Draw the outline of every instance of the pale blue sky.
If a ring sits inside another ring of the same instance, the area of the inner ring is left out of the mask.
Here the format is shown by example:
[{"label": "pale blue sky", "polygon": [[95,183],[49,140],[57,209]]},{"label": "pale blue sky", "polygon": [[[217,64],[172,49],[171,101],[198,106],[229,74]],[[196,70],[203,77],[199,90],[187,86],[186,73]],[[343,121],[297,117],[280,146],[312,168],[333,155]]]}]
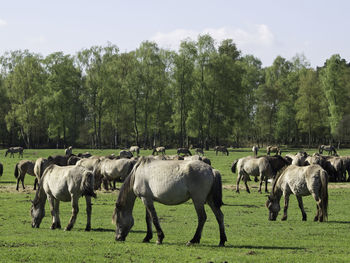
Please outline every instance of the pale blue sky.
[{"label": "pale blue sky", "polygon": [[90,47],[94,45],[106,45],[108,41],[118,46],[122,52],[136,49],[142,41],[149,40],[156,41],[160,47],[171,48],[176,50],[181,40],[187,37],[194,39],[200,34],[208,32],[219,42],[226,38],[232,38],[244,55],[251,54],[257,57],[263,62],[263,66],[269,66],[279,54],[289,60],[297,53],[303,53],[309,61],[313,67],[320,66],[333,54],[340,54],[342,58],[350,62],[350,1],[342,0],[327,1],[323,0],[293,0],[288,1],[258,0],[233,1],[223,0],[189,0],[163,1],[157,0],[117,1],[105,0],[91,1],[87,0],[55,1],[32,0],[22,1],[16,0],[6,1],[0,0],[0,56],[6,51],[21,49],[25,49],[45,55],[53,52],[60,51],[69,54],[74,54],[81,49]]}]

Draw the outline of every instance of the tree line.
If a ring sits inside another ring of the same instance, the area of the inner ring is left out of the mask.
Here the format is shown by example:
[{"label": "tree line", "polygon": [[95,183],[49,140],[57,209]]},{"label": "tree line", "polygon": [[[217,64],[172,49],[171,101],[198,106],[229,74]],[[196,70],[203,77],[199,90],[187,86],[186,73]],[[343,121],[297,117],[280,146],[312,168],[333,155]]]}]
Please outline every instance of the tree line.
[{"label": "tree line", "polygon": [[159,48],[155,42],[143,41],[137,49],[129,52],[120,52],[116,45],[109,43],[104,46],[94,46],[80,51],[73,55],[56,52],[45,56],[25,50],[5,52],[0,58],[0,106],[1,118],[0,141],[3,146],[21,145],[28,148],[73,146],[98,148],[107,147],[113,148],[137,145],[148,148],[161,145],[170,147],[193,146],[207,148],[215,145],[238,146],[274,143],[292,146],[313,145],[329,143],[348,143],[350,136],[350,86],[350,66],[338,53],[327,59],[322,67],[312,68],[303,55],[297,55],[289,61],[278,55],[271,66],[263,67],[261,61],[252,55],[244,55],[230,38],[217,44],[210,35],[201,35],[195,40],[183,40],[178,50],[174,51]]}]

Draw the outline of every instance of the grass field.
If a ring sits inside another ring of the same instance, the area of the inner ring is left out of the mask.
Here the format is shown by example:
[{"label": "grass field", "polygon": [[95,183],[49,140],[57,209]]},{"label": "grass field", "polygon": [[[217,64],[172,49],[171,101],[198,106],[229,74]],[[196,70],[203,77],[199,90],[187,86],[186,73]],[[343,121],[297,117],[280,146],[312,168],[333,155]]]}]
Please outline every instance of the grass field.
[{"label": "grass field", "polygon": [[[301,214],[295,197],[291,197],[287,221],[280,221],[281,214],[275,222],[268,221],[268,211],[265,207],[266,195],[257,193],[258,182],[250,181],[251,194],[246,193],[241,183],[241,194],[234,193],[237,174],[232,174],[230,169],[233,161],[243,156],[251,155],[250,149],[233,149],[229,156],[217,155],[212,150],[206,153],[215,168],[220,170],[223,178],[224,205],[222,209],[225,216],[226,233],[228,240],[224,248],[218,247],[219,239],[218,225],[213,214],[207,205],[206,208],[208,219],[204,227],[201,243],[190,247],[184,244],[193,237],[197,223],[196,213],[191,202],[176,206],[155,205],[165,237],[162,245],[155,245],[156,233],[150,244],[141,243],[146,234],[145,209],[140,200],[136,201],[134,211],[135,223],[125,242],[115,242],[115,226],[110,223],[118,191],[97,191],[98,198],[93,200],[92,217],[92,232],[84,232],[86,219],[84,198],[80,199],[80,211],[74,228],[69,233],[62,230],[50,230],[51,218],[49,207],[46,203],[46,214],[39,229],[31,229],[30,200],[34,198],[33,183],[35,179],[27,174],[25,180],[26,189],[15,190],[14,166],[19,160],[17,155],[13,158],[4,157],[4,150],[0,151],[1,161],[4,166],[4,174],[0,179],[0,262],[7,262],[349,262],[350,220],[350,183],[329,183],[329,221],[325,223],[312,222],[316,209],[316,204],[310,195],[304,198],[304,204],[308,217],[308,222],[301,221]],[[24,158],[34,160],[39,157],[46,157],[51,154],[62,154],[63,150],[29,150],[24,150]],[[71,203],[61,203],[60,210],[62,228],[67,224],[71,213]],[[112,154],[113,150],[89,150],[92,154],[101,155]],[[340,155],[350,155],[350,150],[342,150]],[[87,151],[84,149],[73,149],[74,153]],[[148,155],[150,151],[141,151],[141,155]],[[294,153],[298,150],[292,150],[287,152]],[[316,150],[307,150],[310,154]],[[166,153],[173,154],[175,150]]]}]

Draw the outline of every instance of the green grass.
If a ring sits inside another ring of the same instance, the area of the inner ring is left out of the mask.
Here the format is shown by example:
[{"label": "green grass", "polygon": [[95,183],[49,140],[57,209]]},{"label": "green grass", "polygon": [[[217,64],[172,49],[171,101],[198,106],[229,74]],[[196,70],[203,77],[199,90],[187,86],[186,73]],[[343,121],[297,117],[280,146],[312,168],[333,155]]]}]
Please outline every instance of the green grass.
[{"label": "green grass", "polygon": [[[80,210],[77,221],[72,231],[50,230],[51,218],[48,203],[46,207],[46,214],[39,229],[31,229],[30,200],[34,198],[33,183],[35,179],[27,174],[25,180],[26,190],[15,191],[14,166],[19,158],[1,158],[4,168],[4,175],[0,179],[0,262],[212,262],[349,262],[348,245],[350,238],[350,189],[347,184],[329,184],[329,222],[317,223],[312,221],[317,207],[311,196],[304,198],[304,204],[309,220],[303,223],[296,199],[292,196],[290,201],[287,221],[280,221],[281,214],[275,222],[268,221],[268,211],[265,207],[266,195],[257,193],[258,182],[250,181],[251,194],[246,193],[242,187],[240,195],[233,191],[237,176],[230,171],[232,160],[251,154],[250,149],[234,149],[229,156],[217,155],[212,150],[206,153],[215,168],[219,169],[222,175],[224,187],[223,191],[225,204],[222,208],[225,218],[226,233],[228,240],[224,248],[217,247],[219,240],[218,226],[213,214],[207,205],[206,208],[208,219],[204,227],[201,244],[186,248],[186,242],[191,239],[195,231],[197,220],[195,211],[191,202],[176,206],[155,205],[165,236],[164,245],[156,245],[156,232],[151,243],[147,244],[141,243],[146,234],[145,209],[140,200],[136,201],[134,211],[135,224],[125,242],[114,242],[115,228],[111,223],[111,217],[117,195],[116,191],[112,192],[98,191],[98,198],[93,200],[92,221],[92,232],[85,232],[86,217],[85,212],[85,200],[80,198]],[[25,150],[23,158],[34,160],[39,157],[46,157],[51,154],[61,154],[64,150]],[[60,203],[62,228],[67,224],[71,213],[71,203]],[[88,150],[92,153],[101,155],[110,154],[113,150],[94,151]],[[340,155],[350,155],[350,150],[340,151]],[[74,153],[86,151],[74,149]],[[142,151],[141,154],[149,154],[149,151]],[[4,156],[4,151],[0,151],[0,156]],[[175,150],[167,151],[171,155]]]}]

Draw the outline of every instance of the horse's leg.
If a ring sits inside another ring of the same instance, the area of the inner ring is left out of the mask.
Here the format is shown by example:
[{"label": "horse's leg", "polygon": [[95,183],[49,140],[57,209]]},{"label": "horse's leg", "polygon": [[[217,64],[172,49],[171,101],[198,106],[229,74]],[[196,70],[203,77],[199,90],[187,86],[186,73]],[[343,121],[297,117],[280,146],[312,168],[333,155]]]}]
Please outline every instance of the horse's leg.
[{"label": "horse's leg", "polygon": [[220,208],[215,205],[212,200],[208,200],[208,204],[211,208],[214,214],[219,225],[220,235],[220,241],[219,246],[224,246],[224,244],[227,240],[225,232],[224,223],[224,216]]},{"label": "horse's leg", "polygon": [[236,192],[239,193],[240,192],[239,187],[239,183],[241,179],[242,175],[241,172],[238,172],[237,180],[236,187]]},{"label": "horse's leg", "polygon": [[91,217],[92,207],[91,200],[91,196],[85,196],[86,202],[86,210],[87,218],[87,222],[86,226],[85,231],[90,231],[91,229]]},{"label": "horse's leg", "polygon": [[57,223],[56,213],[55,208],[55,200],[53,196],[49,195],[47,195],[48,203],[49,201],[50,210],[52,218],[52,224],[50,228],[53,230],[56,229]]},{"label": "horse's leg", "polygon": [[302,221],[306,221],[307,220],[307,216],[305,211],[304,208],[302,198],[301,196],[296,196],[296,197],[298,201],[299,207],[302,213]]},{"label": "horse's leg", "polygon": [[198,219],[198,223],[197,228],[195,234],[191,240],[187,243],[187,247],[188,246],[195,243],[200,243],[201,236],[204,224],[207,218],[206,211],[205,213],[204,205],[202,202],[198,202],[192,199],[196,210]]},{"label": "horse's leg", "polygon": [[319,196],[314,193],[312,193],[312,195],[316,202],[316,206],[317,210],[316,215],[314,218],[314,221],[318,221],[322,222],[323,220],[322,205],[323,205],[322,202],[321,198],[319,198]]},{"label": "horse's leg", "polygon": [[289,202],[289,194],[285,194],[287,195],[284,195],[284,212],[283,216],[281,220],[285,221],[286,219],[287,221],[287,213]]},{"label": "horse's leg", "polygon": [[77,215],[79,211],[78,202],[78,198],[80,198],[73,195],[71,195],[72,214],[69,222],[65,229],[65,231],[70,231],[74,225],[75,221],[76,221]]},{"label": "horse's leg", "polygon": [[26,172],[23,172],[20,177],[23,189],[25,189],[24,183],[24,179],[26,174]]},{"label": "horse's leg", "polygon": [[162,242],[165,236],[160,226],[156,211],[154,207],[153,201],[145,198],[142,198],[142,200],[147,210],[150,214],[152,218],[155,229],[156,227],[158,237],[157,244],[162,244]]},{"label": "horse's leg", "polygon": [[146,236],[143,240],[144,243],[148,242],[152,239],[153,235],[152,228],[152,217],[150,213],[147,209],[146,207],[146,215],[145,219],[146,217],[147,232]]},{"label": "horse's leg", "polygon": [[35,178],[34,185],[34,190],[36,190],[36,186],[38,185],[38,180],[39,179]]},{"label": "horse's leg", "polygon": [[61,225],[60,218],[59,213],[60,215],[59,209],[60,201],[56,199],[54,201],[54,209],[56,217],[56,228],[61,229]]},{"label": "horse's leg", "polygon": [[247,174],[246,173],[243,179],[246,189],[246,190],[249,194],[250,192],[247,182],[249,178],[249,175]]},{"label": "horse's leg", "polygon": [[261,190],[264,179],[264,177],[267,177],[265,176],[264,176],[262,172],[260,172],[260,177],[259,175],[260,179],[259,189],[258,192],[261,193],[262,193]]}]

